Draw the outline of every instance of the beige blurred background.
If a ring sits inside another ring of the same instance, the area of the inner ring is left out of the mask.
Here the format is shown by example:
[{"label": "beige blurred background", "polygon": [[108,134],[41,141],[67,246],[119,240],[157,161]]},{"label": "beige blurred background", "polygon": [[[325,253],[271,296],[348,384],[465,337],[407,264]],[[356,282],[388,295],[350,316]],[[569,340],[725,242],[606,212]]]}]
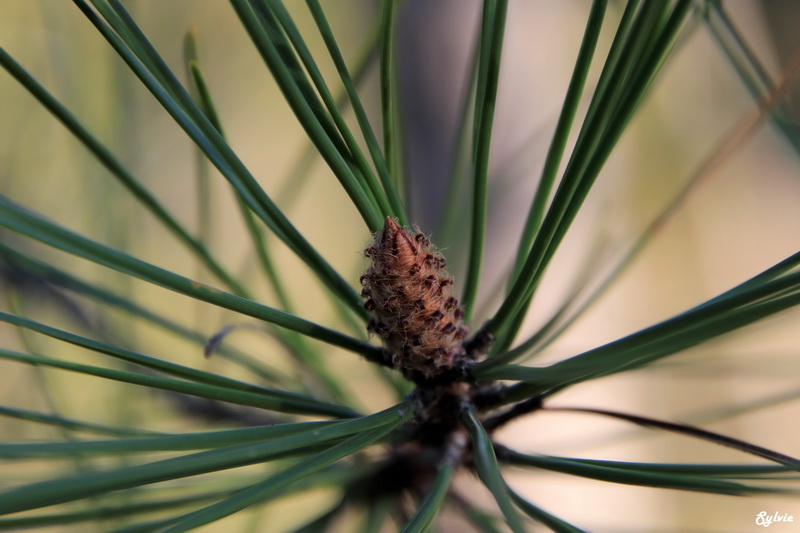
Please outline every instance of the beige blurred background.
[{"label": "beige blurred background", "polygon": [[[707,178],[615,287],[537,362],[559,360],[620,337],[701,302],[796,252],[800,241],[800,158],[774,128],[766,126]],[[566,296],[595,242],[607,242],[605,259],[612,262],[756,106],[707,30],[700,25],[682,41],[605,169],[543,285],[525,331],[534,331]],[[371,237],[331,174],[319,160],[298,195],[286,197],[287,177],[307,142],[227,2],[133,0],[124,2],[172,68],[183,76],[182,49],[186,28],[199,29],[202,64],[231,144],[270,195],[280,200],[294,223],[354,285],[365,263],[360,251]],[[188,140],[72,4],[67,2],[4,0],[0,6],[0,44],[64,102],[188,226],[196,229],[196,154]],[[715,412],[798,390],[797,312],[789,311],[736,334],[672,358],[653,368],[581,385],[554,398],[552,404],[610,408],[671,420],[690,422],[796,456],[800,453],[796,398],[733,417],[713,418]],[[538,176],[579,44],[589,4],[584,1],[511,1],[493,148],[489,238],[481,297],[486,311],[508,264]],[[77,142],[8,75],[0,77],[3,125],[0,129],[0,192],[73,229],[164,267],[209,282],[185,252],[122,190]],[[412,217],[434,241],[467,55],[480,6],[472,0],[413,1],[401,7],[397,31],[408,178],[413,185]],[[512,483],[542,507],[588,530],[610,532],[679,531],[758,532],[753,520],[760,510],[800,515],[798,501],[774,496],[747,499],[620,486],[537,472],[513,472]],[[542,413],[504,428],[498,439],[526,451],[633,461],[726,462],[751,459],[718,447],[579,415]],[[51,372],[43,378],[30,369],[0,362],[0,403],[46,410],[41,384],[45,381],[63,414],[88,420],[178,430],[206,427],[201,422],[162,408],[164,400],[137,389]],[[724,5],[776,81],[797,47],[797,3],[735,0]],[[242,320],[61,254],[3,235],[47,258],[209,333]],[[212,248],[235,270],[255,279],[250,244],[224,180],[213,172]],[[110,312],[107,317],[119,339],[150,355],[241,377],[237,370],[216,359],[204,362],[196,347]],[[358,55],[378,17],[374,1],[323,1],[346,58]],[[301,316],[339,327],[316,282],[299,262],[276,243],[275,251]],[[378,410],[391,399],[375,385],[372,369],[351,354],[333,351],[327,356],[366,410]],[[270,338],[249,331],[232,335],[230,342],[287,369],[290,363]],[[282,531],[308,517],[308,500],[298,500],[288,513],[267,505],[261,531]],[[51,430],[0,418],[0,435],[16,439],[57,437]],[[42,351],[48,355],[107,364],[102,358],[41,340]],[[308,15],[300,2],[287,2],[317,53],[325,54]],[[31,303],[27,309],[36,319],[75,328],[57,309]],[[377,112],[377,73],[373,70],[362,87],[369,110]],[[45,464],[34,470],[9,468],[8,485],[47,471]],[[206,527],[206,531],[232,531],[253,517],[247,516]],[[458,243],[440,243],[458,274]],[[255,283],[263,302],[273,304],[275,298],[261,281]],[[2,327],[4,345],[17,348],[17,333]],[[604,53],[612,36],[606,27],[597,54]],[[320,61],[329,81],[336,78],[329,61]],[[619,3],[612,3],[607,20],[617,18]],[[463,531],[463,524],[455,521],[446,531]],[[476,487],[476,502],[487,499]],[[314,502],[332,497],[322,492]]]}]

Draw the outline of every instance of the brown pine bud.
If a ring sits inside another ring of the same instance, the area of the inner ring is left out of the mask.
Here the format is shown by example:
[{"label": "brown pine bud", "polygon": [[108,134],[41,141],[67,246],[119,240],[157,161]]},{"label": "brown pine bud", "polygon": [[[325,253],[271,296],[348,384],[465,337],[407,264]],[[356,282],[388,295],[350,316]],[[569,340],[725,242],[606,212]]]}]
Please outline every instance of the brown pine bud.
[{"label": "brown pine bud", "polygon": [[369,330],[382,338],[384,346],[391,355],[394,366],[409,375],[421,374],[428,379],[463,362],[466,356],[461,343],[467,333],[463,322],[463,311],[449,291],[453,281],[444,269],[445,261],[423,234],[404,229],[388,216],[384,228],[376,234],[374,242],[365,249],[365,255],[371,259],[371,264],[362,278],[364,306],[371,315]]}]

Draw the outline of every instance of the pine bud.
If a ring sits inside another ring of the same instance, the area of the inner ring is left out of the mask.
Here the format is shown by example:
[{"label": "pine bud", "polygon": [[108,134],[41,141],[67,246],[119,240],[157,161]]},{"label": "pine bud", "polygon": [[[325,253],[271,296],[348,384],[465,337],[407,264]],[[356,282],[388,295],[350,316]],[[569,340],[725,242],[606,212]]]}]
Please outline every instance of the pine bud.
[{"label": "pine bud", "polygon": [[361,277],[363,304],[371,316],[367,327],[370,332],[378,335],[391,356],[393,365],[411,377],[420,373],[426,378],[430,378],[463,362],[466,356],[462,343],[468,331],[463,324],[463,311],[458,305],[458,300],[450,294],[449,289],[454,282],[445,270],[445,261],[422,233],[413,233],[401,227],[388,216],[384,228],[376,234],[374,243],[367,247],[363,253],[372,261],[365,274]]}]

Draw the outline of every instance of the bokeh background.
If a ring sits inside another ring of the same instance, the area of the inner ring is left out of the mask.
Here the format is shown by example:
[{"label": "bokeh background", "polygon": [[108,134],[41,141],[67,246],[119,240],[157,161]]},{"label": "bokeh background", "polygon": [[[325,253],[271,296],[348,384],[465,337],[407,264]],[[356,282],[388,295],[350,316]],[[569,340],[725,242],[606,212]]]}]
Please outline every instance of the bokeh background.
[{"label": "bokeh background", "polygon": [[[707,299],[797,251],[800,240],[800,153],[768,123],[741,148],[717,165],[615,286],[537,362],[562,359],[628,334]],[[652,92],[604,170],[541,289],[525,331],[534,331],[564,299],[596,249],[598,274],[620,257],[642,230],[757,107],[732,66],[699,19],[663,69]],[[244,277],[256,279],[252,249],[226,182],[211,170],[212,213],[197,208],[199,162],[189,140],[71,3],[46,0],[1,0],[0,44],[59,98],[189,227],[206,229],[211,247]],[[211,0],[123,1],[174,71],[184,73],[183,45],[186,29],[195,27],[200,37],[201,62],[230,142],[264,187],[326,258],[355,284],[366,262],[360,252],[371,237],[340,187],[319,158],[300,179],[292,172],[309,143],[228,4]],[[790,311],[645,370],[580,385],[554,398],[553,404],[608,408],[693,423],[795,456],[800,455],[797,312]],[[588,0],[511,1],[492,155],[489,239],[481,295],[485,317],[516,249],[516,240],[541,169],[590,7]],[[209,282],[191,258],[30,95],[5,73],[0,78],[0,192],[70,228],[176,272]],[[397,46],[406,177],[410,181],[412,219],[442,247],[456,276],[464,248],[439,225],[466,70],[480,8],[475,0],[408,0],[399,11]],[[758,531],[754,518],[762,510],[800,516],[800,503],[791,498],[736,498],[627,487],[538,472],[514,472],[511,481],[540,506],[592,531]],[[173,431],[195,429],[213,424],[167,398],[137,388],[4,363],[0,363],[0,404],[61,412],[64,416]],[[541,413],[504,428],[498,439],[527,451],[633,461],[722,462],[743,460],[740,454],[714,446],[579,415]],[[5,286],[5,301],[19,296],[26,313],[43,322],[102,333],[145,353],[239,377],[245,375],[219,359],[204,360],[197,348],[121,315],[85,304],[86,321],[35,287]],[[2,232],[0,238],[212,334],[241,319]],[[780,81],[800,42],[797,2],[732,0],[724,6],[774,80]],[[362,0],[322,2],[346,57],[361,55],[378,20],[379,4]],[[336,327],[336,318],[310,273],[277,243],[274,250],[299,315]],[[309,507],[332,496],[323,492],[204,528],[209,531],[233,531],[247,523],[257,531],[283,531],[309,518]],[[330,362],[366,410],[378,410],[392,400],[374,381],[374,370],[351,354],[330,350]],[[286,368],[291,364],[273,339],[256,331],[242,329],[226,341]],[[0,435],[6,440],[59,438],[53,429],[0,418]],[[3,465],[0,483],[5,486],[48,474],[52,465]],[[99,356],[37,338],[31,341],[44,353],[77,361],[104,362]],[[319,57],[327,56],[302,2],[289,1],[288,5]],[[378,115],[377,70],[373,67],[360,88],[367,107]],[[14,329],[0,328],[5,347],[19,348],[23,341]],[[275,299],[264,283],[255,281],[259,296],[270,305]],[[319,60],[328,80],[337,79],[329,61]],[[609,46],[612,34],[605,31],[597,56]],[[620,2],[613,2],[607,18],[618,18]],[[467,530],[454,518],[447,531]],[[477,501],[484,497],[478,487],[467,490]],[[790,110],[798,105],[796,90],[789,97]]]}]

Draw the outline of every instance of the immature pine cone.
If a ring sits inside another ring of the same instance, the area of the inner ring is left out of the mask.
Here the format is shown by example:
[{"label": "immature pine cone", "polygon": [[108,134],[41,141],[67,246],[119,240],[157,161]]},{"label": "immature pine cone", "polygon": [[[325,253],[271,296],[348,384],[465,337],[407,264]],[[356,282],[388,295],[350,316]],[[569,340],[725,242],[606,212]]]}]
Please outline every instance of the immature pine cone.
[{"label": "immature pine cone", "polygon": [[450,295],[449,288],[454,282],[444,269],[445,261],[422,233],[413,233],[401,227],[392,218],[387,217],[384,228],[376,234],[375,242],[363,251],[372,263],[361,278],[364,307],[372,315],[366,328],[382,338],[384,346],[391,355],[393,365],[410,377],[421,376],[430,378],[463,362],[466,356],[462,343],[468,331],[463,324],[463,310],[458,305],[458,300]]}]

